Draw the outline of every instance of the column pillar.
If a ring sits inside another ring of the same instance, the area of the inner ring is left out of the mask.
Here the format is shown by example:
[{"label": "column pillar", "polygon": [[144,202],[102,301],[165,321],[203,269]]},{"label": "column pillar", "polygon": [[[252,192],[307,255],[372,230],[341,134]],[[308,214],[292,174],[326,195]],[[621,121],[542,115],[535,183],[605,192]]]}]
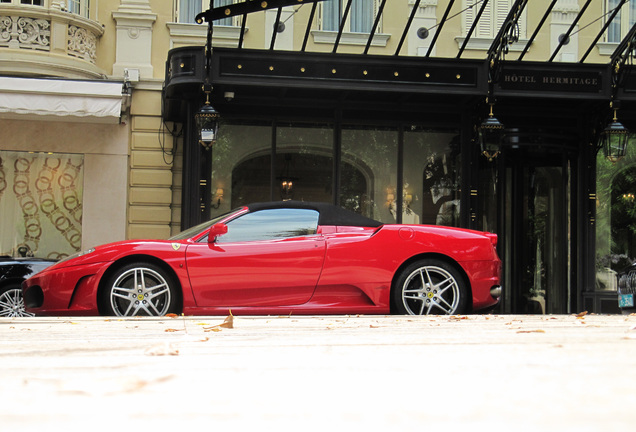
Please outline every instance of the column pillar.
[{"label": "column pillar", "polygon": [[113,75],[123,77],[126,69],[131,73],[138,74],[140,78],[153,78],[153,67],[151,63],[152,37],[152,27],[158,16],[151,11],[149,0],[122,0],[119,8],[111,14],[116,22],[116,33],[117,37],[116,52],[116,61],[113,67]]}]

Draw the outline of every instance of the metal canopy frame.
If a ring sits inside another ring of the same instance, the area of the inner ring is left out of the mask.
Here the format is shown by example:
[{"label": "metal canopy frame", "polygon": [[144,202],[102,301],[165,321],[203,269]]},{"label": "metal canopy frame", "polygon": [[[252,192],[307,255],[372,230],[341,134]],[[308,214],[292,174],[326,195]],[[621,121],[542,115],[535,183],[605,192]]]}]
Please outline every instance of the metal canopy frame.
[{"label": "metal canopy frame", "polygon": [[[306,52],[310,35],[315,22],[318,4],[327,0],[270,0],[266,1],[246,0],[226,6],[212,8],[197,15],[196,20],[199,23],[207,22],[211,25],[214,21],[235,16],[242,16],[241,31],[237,48],[242,50],[248,14],[273,9],[278,10],[269,49],[274,51],[278,24],[279,26],[282,7],[292,6],[300,8],[311,3],[311,11],[307,21],[302,46],[299,52]],[[473,0],[473,3],[453,14],[451,13],[456,4],[456,0],[449,0],[441,20],[434,26],[427,30],[437,29],[425,56],[430,58],[444,27],[447,22],[460,16],[470,9],[479,8],[474,20],[455,58],[460,59],[464,53],[477,27],[490,0]],[[517,23],[529,0],[515,0],[504,22],[493,41],[485,60],[497,59],[506,48],[510,41],[508,34]],[[620,0],[619,4],[613,9],[606,11],[604,15],[596,19],[605,19],[605,23],[595,37],[585,53],[577,62],[583,63],[587,59],[593,48],[622,9],[630,0]],[[593,0],[586,0],[566,32],[562,36],[558,45],[545,62],[552,62],[573,33]],[[544,26],[559,0],[552,0],[546,8],[539,23],[516,60],[523,61],[529,49]],[[414,0],[410,6],[411,12],[406,20],[394,55],[399,55],[422,1]],[[337,53],[344,33],[345,25],[350,14],[353,0],[332,0],[343,2],[344,6],[332,52]],[[365,46],[360,54],[369,55],[370,48],[377,31],[388,1],[381,0]],[[617,51],[630,40],[629,34],[619,45]]]},{"label": "metal canopy frame", "polygon": [[[623,102],[636,103],[636,74],[631,73],[636,43],[636,27],[622,40],[607,63],[584,63],[590,53],[629,0],[621,0],[614,9],[605,11],[589,23],[579,25],[589,12],[592,0],[586,0],[549,59],[528,61],[524,60],[530,48],[559,1],[546,2],[543,10],[533,12],[542,18],[526,42],[519,54],[509,54],[510,45],[518,40],[517,23],[528,6],[537,7],[527,0],[514,0],[506,19],[483,58],[462,58],[475,36],[475,30],[491,0],[472,0],[465,6],[454,0],[448,0],[439,22],[427,29],[411,29],[417,14],[424,7],[421,0],[409,2],[410,11],[404,22],[396,50],[390,53],[374,54],[371,48],[384,13],[393,5],[391,1],[379,0],[373,24],[359,53],[338,53],[354,0],[331,0],[341,2],[341,15],[333,44],[327,51],[315,52],[308,50],[311,33],[315,30],[319,5],[323,0],[247,0],[241,2],[208,10],[196,16],[200,22],[206,21],[210,27],[214,21],[231,16],[241,16],[241,30],[237,48],[215,48],[212,71],[208,74],[201,69],[201,54],[207,54],[200,46],[189,50],[175,49],[173,58],[169,57],[166,67],[165,95],[174,107],[165,118],[176,117],[188,95],[197,96],[204,76],[214,84],[213,99],[224,105],[223,92],[243,87],[271,102],[279,100],[283,104],[305,96],[319,104],[323,98],[335,98],[342,103],[377,97],[386,104],[385,94],[392,93],[395,100],[410,103],[420,94],[433,95],[425,100],[438,105],[443,100],[434,95],[445,95],[456,102],[460,100],[470,105],[479,104],[496,90],[498,98],[515,97],[565,99],[577,94],[589,101],[609,100],[610,90],[619,93]],[[564,73],[569,77],[576,77],[577,71],[597,82],[599,86],[579,91],[559,91],[554,87],[528,88],[510,85],[510,76],[528,71],[541,81]],[[249,14],[270,9],[277,11],[268,49],[254,50],[243,47],[247,19]],[[475,18],[456,54],[445,52],[446,57],[431,55],[446,23],[464,14],[473,9]],[[304,15],[307,24],[297,19],[294,25],[304,31],[302,45],[297,52],[276,49],[277,31],[284,7],[294,7],[294,15],[302,8],[311,8]],[[601,18],[605,21],[584,55],[575,62],[566,63],[553,61],[570,36],[580,31],[577,26],[587,27]],[[424,56],[399,56],[410,32],[416,31],[421,38],[433,37]],[[229,61],[235,62],[235,70],[224,69]],[[501,76],[507,78],[508,83],[500,83]]]},{"label": "metal canopy frame", "polygon": [[592,0],[588,0],[583,7],[579,12],[579,13],[573,21],[571,25],[565,34],[561,35],[559,43],[557,47],[547,62],[552,62],[564,44],[568,41],[571,34],[573,30],[587,9],[590,4]]},{"label": "metal canopy frame", "polygon": [[508,53],[509,46],[513,43],[518,41],[518,22],[527,4],[528,0],[515,0],[504,22],[500,28],[487,53],[487,58],[492,75],[491,79],[496,80],[500,66],[500,62],[504,60],[504,56]]}]

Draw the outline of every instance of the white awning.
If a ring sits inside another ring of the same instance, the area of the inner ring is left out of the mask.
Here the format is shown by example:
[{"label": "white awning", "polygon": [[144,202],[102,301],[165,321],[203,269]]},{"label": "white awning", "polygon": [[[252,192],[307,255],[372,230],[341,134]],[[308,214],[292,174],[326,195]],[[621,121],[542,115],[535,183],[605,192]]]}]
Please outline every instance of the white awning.
[{"label": "white awning", "polygon": [[121,119],[123,82],[95,81],[80,81],[49,79],[41,79],[10,77],[0,77],[0,118],[8,118],[19,119],[36,118],[40,120],[79,121],[102,123],[118,123]]}]

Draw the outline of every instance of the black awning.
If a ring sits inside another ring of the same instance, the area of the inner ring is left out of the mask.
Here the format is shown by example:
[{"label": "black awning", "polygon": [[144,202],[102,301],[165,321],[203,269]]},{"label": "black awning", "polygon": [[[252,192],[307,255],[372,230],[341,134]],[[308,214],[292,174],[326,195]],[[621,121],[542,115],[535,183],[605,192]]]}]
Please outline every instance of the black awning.
[{"label": "black awning", "polygon": [[[276,49],[276,30],[266,50],[243,49],[242,36],[235,48],[214,48],[210,60],[210,67],[207,71],[204,47],[173,48],[168,55],[163,101],[164,120],[184,121],[188,104],[202,103],[201,85],[207,79],[213,86],[212,103],[223,114],[290,113],[302,108],[310,111],[330,113],[334,108],[392,113],[396,118],[424,111],[446,114],[456,112],[460,105],[476,106],[484,102],[491,84],[499,103],[509,98],[565,100],[580,100],[575,108],[589,103],[603,105],[613,96],[619,95],[624,102],[636,101],[636,80],[632,75],[629,64],[636,39],[636,26],[620,43],[610,61],[604,64],[587,63],[589,53],[628,1],[620,0],[615,8],[604,11],[603,16],[593,16],[590,8],[591,0],[585,0],[559,44],[543,61],[526,61],[526,54],[554,8],[557,0],[544,3],[540,12],[533,3],[533,13],[542,17],[528,32],[531,36],[521,53],[508,53],[509,45],[518,42],[518,21],[528,6],[528,0],[515,0],[484,58],[470,59],[462,57],[489,0],[472,0],[462,10],[457,1],[449,0],[438,23],[429,29],[411,28],[420,0],[414,0],[410,15],[404,18],[403,29],[397,50],[389,55],[369,54],[369,48],[374,37],[382,14],[391,8],[391,2],[381,0],[365,47],[360,47],[360,54],[341,54],[338,50],[346,19],[352,0],[344,1],[343,16],[331,52],[307,52],[307,40],[315,20],[317,0],[305,0],[294,3],[296,8],[311,8],[304,32],[305,38],[299,51],[281,51]],[[476,19],[456,53],[445,52],[443,57],[431,55],[446,22],[462,17],[470,10]],[[599,30],[591,44],[576,62],[565,63],[552,61],[578,28],[586,27],[600,21]],[[215,20],[233,15],[241,15],[243,31],[249,13],[263,8],[262,2],[247,1],[234,4],[228,16],[228,7],[216,8],[201,15],[213,24]],[[415,32],[422,37],[432,37],[427,55],[416,57],[399,55],[402,44],[408,32]],[[293,3],[288,0],[266,2],[267,8],[280,7]],[[279,12],[274,29],[281,23]]]}]

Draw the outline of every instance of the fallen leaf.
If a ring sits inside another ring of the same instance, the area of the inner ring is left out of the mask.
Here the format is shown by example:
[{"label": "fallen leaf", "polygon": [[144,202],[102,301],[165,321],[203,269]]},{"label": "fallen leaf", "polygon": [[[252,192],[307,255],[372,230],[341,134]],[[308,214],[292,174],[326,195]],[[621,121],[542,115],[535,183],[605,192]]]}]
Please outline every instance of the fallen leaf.
[{"label": "fallen leaf", "polygon": [[515,333],[545,333],[545,330],[539,329],[535,329],[537,330],[520,330]]},{"label": "fallen leaf", "polygon": [[178,315],[173,313],[169,313],[165,315],[166,317],[173,318],[177,318],[178,316]]},{"label": "fallen leaf", "polygon": [[224,328],[233,329],[234,316],[232,315],[230,310],[230,315],[226,317],[223,323],[215,326],[209,327],[203,327],[204,331],[213,331],[217,332],[222,330],[220,329]]},{"label": "fallen leaf", "polygon": [[587,311],[583,311],[576,315],[577,318],[582,318],[589,313]]},{"label": "fallen leaf", "polygon": [[233,324],[234,320],[234,316],[231,314],[231,310],[230,312],[230,315],[226,317],[226,318],[223,323],[219,325],[219,326],[223,328],[227,328],[231,329],[234,328]]},{"label": "fallen leaf", "polygon": [[177,332],[182,330],[176,329],[168,328],[163,331],[168,332]]}]

